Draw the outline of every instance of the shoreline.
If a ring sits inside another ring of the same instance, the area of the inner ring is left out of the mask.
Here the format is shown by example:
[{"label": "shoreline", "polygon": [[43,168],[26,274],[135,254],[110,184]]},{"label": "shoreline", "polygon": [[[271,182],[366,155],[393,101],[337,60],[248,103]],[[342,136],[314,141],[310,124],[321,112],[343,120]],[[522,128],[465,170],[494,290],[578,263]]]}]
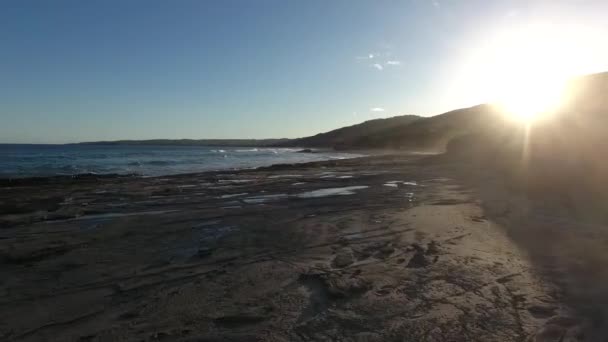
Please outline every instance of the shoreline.
[{"label": "shoreline", "polygon": [[[0,186],[4,186],[14,184],[35,184],[46,183],[55,181],[86,180],[93,180],[96,178],[110,178],[141,177],[145,178],[193,175],[205,173],[212,173],[229,171],[233,172],[249,170],[254,170],[261,168],[273,167],[275,165],[291,165],[311,163],[345,159],[362,158],[384,154],[380,151],[372,151],[366,150],[364,155],[362,151],[335,151],[328,148],[318,148],[310,152],[305,152],[295,151],[292,153],[322,153],[326,152],[345,153],[353,154],[353,157],[336,158],[332,158],[316,161],[307,161],[291,163],[277,163],[253,167],[232,168],[214,169],[188,172],[151,175],[147,175],[135,172],[117,173],[102,173],[88,172],[72,174],[60,174],[41,176],[32,176],[0,177]],[[264,149],[267,148],[271,149],[271,147],[255,147]]]}]

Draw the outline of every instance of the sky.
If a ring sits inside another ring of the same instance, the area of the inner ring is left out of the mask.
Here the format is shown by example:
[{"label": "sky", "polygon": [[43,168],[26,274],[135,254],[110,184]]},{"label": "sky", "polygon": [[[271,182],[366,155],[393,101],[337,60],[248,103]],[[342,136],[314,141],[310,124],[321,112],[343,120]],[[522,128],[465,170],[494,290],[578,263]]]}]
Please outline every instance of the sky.
[{"label": "sky", "polygon": [[[371,119],[405,114],[432,115],[493,100],[497,93],[527,90],[516,85],[545,86],[553,78],[608,70],[608,48],[603,46],[608,29],[608,1],[575,0],[565,1],[409,0],[397,1],[325,0],[199,0],[53,0],[0,0],[0,143],[59,143],[100,140],[170,138],[292,138],[310,135]],[[545,83],[526,82],[522,75],[533,74]]]}]

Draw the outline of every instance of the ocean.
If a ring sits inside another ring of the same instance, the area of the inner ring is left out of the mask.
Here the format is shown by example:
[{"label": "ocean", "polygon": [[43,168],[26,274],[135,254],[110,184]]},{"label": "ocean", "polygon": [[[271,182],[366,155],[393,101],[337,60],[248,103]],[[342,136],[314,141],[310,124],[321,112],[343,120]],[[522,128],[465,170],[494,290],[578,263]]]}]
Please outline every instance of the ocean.
[{"label": "ocean", "polygon": [[86,173],[105,174],[130,174],[134,173],[144,176],[156,176],[216,170],[239,169],[252,168],[281,163],[295,163],[348,158],[360,156],[355,154],[326,151],[311,153],[297,153],[302,149],[288,148],[273,148],[185,146],[116,145],[32,145],[0,144],[0,178],[14,178],[82,174]]}]

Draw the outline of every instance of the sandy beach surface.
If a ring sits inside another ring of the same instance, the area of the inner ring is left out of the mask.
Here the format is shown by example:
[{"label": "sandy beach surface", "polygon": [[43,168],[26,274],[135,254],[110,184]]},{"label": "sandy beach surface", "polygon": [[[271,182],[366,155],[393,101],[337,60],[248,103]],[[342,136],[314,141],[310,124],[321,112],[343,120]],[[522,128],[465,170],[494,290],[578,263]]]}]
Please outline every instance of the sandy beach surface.
[{"label": "sandy beach surface", "polygon": [[573,221],[564,213],[509,192],[494,175],[430,156],[395,155],[272,167],[253,170],[217,172],[154,178],[121,177],[41,180],[2,183],[0,193],[0,340],[7,341],[564,341],[600,340],[604,306],[602,267],[606,258],[601,252],[608,244],[608,236],[592,224]]}]

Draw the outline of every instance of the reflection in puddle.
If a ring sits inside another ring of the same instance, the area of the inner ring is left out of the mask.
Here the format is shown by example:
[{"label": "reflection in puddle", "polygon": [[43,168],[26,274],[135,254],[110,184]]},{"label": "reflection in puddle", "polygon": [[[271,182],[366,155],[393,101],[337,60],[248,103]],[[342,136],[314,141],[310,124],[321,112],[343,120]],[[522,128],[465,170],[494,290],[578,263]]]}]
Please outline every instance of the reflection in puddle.
[{"label": "reflection in puddle", "polygon": [[406,192],[406,197],[410,202],[413,201],[414,197],[414,193],[410,192],[408,192],[407,194]]},{"label": "reflection in puddle", "polygon": [[243,201],[246,203],[250,204],[254,204],[265,203],[265,202],[277,200],[287,198],[287,194],[274,194],[270,195],[264,195],[245,198]]},{"label": "reflection in puddle", "polygon": [[418,186],[417,182],[413,181],[408,181],[392,180],[394,181],[389,181],[385,183],[388,184],[399,184],[411,186]]},{"label": "reflection in puddle", "polygon": [[133,216],[156,215],[164,214],[169,213],[176,212],[179,210],[161,210],[157,211],[145,211],[141,212],[121,213],[110,213],[87,215],[73,218],[64,220],[51,221],[49,222],[74,221],[90,220],[105,219],[116,218]]},{"label": "reflection in puddle", "polygon": [[302,177],[302,175],[298,174],[284,174],[282,175],[273,175],[268,177],[269,179],[284,178],[293,178]]},{"label": "reflection in puddle", "polygon": [[221,220],[213,220],[199,223],[192,227],[192,237],[183,241],[176,246],[171,246],[173,257],[176,257],[180,259],[190,259],[197,256],[202,257],[206,257],[212,254],[219,240],[238,229],[236,225],[221,225]]},{"label": "reflection in puddle", "polygon": [[236,197],[243,196],[247,195],[249,193],[239,193],[235,194],[228,194],[222,195],[218,198],[222,198],[223,199]]},{"label": "reflection in puddle", "polygon": [[343,175],[339,176],[334,173],[329,172],[325,172],[320,174],[319,173],[321,179],[331,178],[342,179],[347,179],[355,177],[352,175]]},{"label": "reflection in puddle", "polygon": [[243,183],[252,182],[255,180],[253,179],[222,179],[218,181],[220,182],[218,183]]},{"label": "reflection in puddle", "polygon": [[296,195],[297,197],[302,198],[314,198],[330,196],[343,195],[351,195],[355,194],[354,190],[359,190],[368,188],[368,186],[350,186],[348,187],[332,188],[320,189],[312,191],[306,192]]},{"label": "reflection in puddle", "polygon": [[243,207],[241,206],[226,206],[224,207],[219,208],[221,209],[240,209]]},{"label": "reflection in puddle", "polygon": [[202,222],[198,224],[193,226],[192,229],[197,229],[213,225],[215,225],[221,222],[221,220],[210,220],[212,221],[208,221]]}]

